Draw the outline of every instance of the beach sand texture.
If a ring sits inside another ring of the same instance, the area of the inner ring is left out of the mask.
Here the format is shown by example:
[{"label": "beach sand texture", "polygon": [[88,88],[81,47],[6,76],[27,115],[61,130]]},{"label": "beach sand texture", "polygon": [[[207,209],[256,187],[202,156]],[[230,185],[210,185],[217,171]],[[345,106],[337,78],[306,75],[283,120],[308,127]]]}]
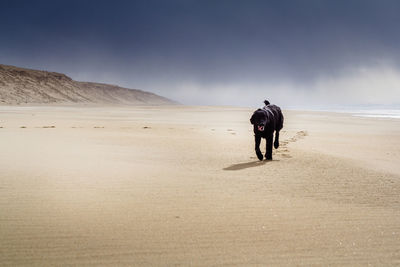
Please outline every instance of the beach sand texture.
[{"label": "beach sand texture", "polygon": [[[21,107],[1,106],[0,114],[0,265],[174,265],[208,266],[213,265],[347,265],[400,265],[400,120],[359,118],[347,114],[295,111],[284,111],[285,119],[280,148],[274,151],[274,160],[259,162],[255,156],[252,128],[249,122],[252,110],[243,108],[166,106],[162,107],[84,107],[53,106]],[[265,139],[261,148],[265,152]]]}]

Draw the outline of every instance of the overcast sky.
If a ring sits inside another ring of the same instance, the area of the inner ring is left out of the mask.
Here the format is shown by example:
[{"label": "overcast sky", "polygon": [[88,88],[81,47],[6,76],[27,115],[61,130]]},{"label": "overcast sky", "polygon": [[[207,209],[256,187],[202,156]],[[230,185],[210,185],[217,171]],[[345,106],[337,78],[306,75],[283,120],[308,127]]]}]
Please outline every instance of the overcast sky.
[{"label": "overcast sky", "polygon": [[149,91],[174,99],[185,104],[259,106],[265,98],[284,107],[318,108],[351,105],[380,104],[391,105],[400,103],[400,1],[382,0],[319,0],[265,1],[249,0],[237,1],[207,0],[77,1],[13,1],[1,0],[0,5],[0,63],[5,64],[61,72],[76,80],[102,82]]}]

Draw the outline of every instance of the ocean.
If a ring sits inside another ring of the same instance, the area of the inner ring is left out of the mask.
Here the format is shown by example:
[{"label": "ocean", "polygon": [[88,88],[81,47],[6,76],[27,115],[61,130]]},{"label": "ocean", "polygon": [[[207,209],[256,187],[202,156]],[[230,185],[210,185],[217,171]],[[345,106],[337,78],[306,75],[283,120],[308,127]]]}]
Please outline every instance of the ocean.
[{"label": "ocean", "polygon": [[353,110],[345,111],[352,114],[354,115],[352,116],[362,117],[381,118],[387,118],[396,119],[400,119],[400,109],[366,109],[362,110]]},{"label": "ocean", "polygon": [[293,110],[298,110],[321,111],[330,112],[343,113],[347,113],[357,117],[381,118],[394,119],[400,119],[400,106],[398,105],[394,106],[389,107],[374,107],[362,106],[356,107],[358,106],[350,107],[352,106],[334,107],[322,107],[308,108],[304,109],[304,107],[298,106],[293,106],[285,107],[282,109]]}]

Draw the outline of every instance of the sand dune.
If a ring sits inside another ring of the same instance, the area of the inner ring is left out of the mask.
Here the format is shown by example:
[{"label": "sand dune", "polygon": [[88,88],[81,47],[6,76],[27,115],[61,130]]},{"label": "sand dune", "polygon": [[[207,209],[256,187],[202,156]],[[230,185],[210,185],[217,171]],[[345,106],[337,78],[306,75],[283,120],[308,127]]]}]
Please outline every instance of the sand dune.
[{"label": "sand dune", "polygon": [[115,85],[87,82],[78,82],[63,74],[59,73],[35,70],[21,68],[12,66],[0,65],[0,104],[7,104],[11,105],[32,103],[37,104],[73,104],[77,103],[90,104],[114,104],[137,105],[169,105],[176,104],[176,102],[154,94],[135,89],[129,89],[120,87]]},{"label": "sand dune", "polygon": [[210,107],[73,107],[8,107],[2,106],[0,123],[0,265],[192,265],[199,266],[222,265],[345,265],[376,266],[400,264],[400,126],[400,121],[352,117],[346,114],[285,111],[286,122],[281,135],[281,147],[274,151],[274,160],[258,162],[253,150],[253,136],[249,118],[252,111],[247,109]]}]

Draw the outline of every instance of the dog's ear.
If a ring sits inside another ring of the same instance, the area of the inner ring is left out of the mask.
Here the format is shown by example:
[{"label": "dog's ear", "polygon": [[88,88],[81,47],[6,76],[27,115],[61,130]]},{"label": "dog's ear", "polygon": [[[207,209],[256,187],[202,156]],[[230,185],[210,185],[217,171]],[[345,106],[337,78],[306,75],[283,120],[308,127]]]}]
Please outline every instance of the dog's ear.
[{"label": "dog's ear", "polygon": [[254,113],[250,119],[251,124],[254,124],[254,118],[255,114]]}]

